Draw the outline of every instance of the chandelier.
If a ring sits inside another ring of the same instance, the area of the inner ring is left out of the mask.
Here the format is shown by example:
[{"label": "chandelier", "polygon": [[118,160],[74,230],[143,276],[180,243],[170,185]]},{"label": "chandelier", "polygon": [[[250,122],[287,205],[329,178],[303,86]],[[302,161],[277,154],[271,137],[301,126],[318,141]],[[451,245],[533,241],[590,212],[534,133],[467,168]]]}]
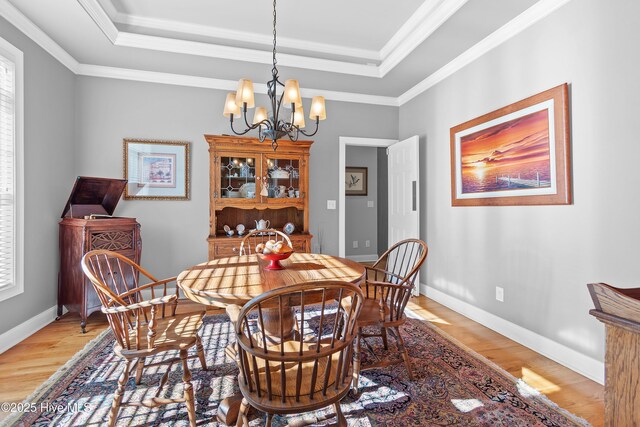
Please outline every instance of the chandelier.
[{"label": "chandelier", "polygon": [[[298,80],[286,80],[284,84],[279,80],[276,57],[276,0],[273,0],[273,59],[272,78],[267,84],[267,93],[271,106],[271,112],[269,116],[266,108],[261,106],[256,108],[251,125],[247,118],[247,110],[255,107],[253,84],[250,79],[240,79],[236,92],[227,93],[223,115],[229,118],[231,130],[237,135],[243,135],[254,129],[258,128],[258,137],[261,142],[268,138],[272,141],[272,146],[275,152],[278,146],[277,140],[285,136],[293,141],[297,141],[300,133],[309,137],[317,133],[320,120],[326,119],[325,101],[323,96],[313,96],[309,116],[310,120],[315,120],[315,129],[311,132],[305,132],[305,120]],[[243,115],[245,130],[237,131],[234,127],[234,116],[238,117]],[[282,89],[278,95],[279,85]]]}]

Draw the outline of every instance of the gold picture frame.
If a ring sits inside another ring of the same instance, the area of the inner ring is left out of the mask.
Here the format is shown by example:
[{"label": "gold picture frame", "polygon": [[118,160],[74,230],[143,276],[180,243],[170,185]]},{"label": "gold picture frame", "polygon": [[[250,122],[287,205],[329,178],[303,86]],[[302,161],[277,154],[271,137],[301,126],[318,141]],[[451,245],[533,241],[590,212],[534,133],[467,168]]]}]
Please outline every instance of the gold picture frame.
[{"label": "gold picture frame", "polygon": [[127,181],[124,193],[124,200],[171,200],[178,201],[190,199],[190,142],[125,138],[123,142],[123,169],[124,177]]}]

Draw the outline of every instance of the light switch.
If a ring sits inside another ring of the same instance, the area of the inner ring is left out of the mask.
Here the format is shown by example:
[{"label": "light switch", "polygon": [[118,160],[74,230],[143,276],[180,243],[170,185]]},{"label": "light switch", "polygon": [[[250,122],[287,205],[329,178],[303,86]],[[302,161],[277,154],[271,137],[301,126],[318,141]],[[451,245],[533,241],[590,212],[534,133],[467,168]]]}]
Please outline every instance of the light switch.
[{"label": "light switch", "polygon": [[327,200],[327,209],[331,210],[335,210],[336,208],[336,200]]},{"label": "light switch", "polygon": [[374,207],[374,201],[370,200],[368,201],[367,202],[367,207],[371,208]]}]

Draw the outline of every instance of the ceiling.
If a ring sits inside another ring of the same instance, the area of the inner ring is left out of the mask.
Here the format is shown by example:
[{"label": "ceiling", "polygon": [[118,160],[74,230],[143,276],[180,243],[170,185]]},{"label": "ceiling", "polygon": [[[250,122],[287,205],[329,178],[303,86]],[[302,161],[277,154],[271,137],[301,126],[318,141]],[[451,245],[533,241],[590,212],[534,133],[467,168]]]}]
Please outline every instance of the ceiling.
[{"label": "ceiling", "polygon": [[[316,91],[345,92],[371,97],[399,97],[439,70],[465,56],[472,57],[472,51],[482,45],[489,46],[492,33],[518,32],[509,27],[527,15],[529,20],[538,16],[541,4],[566,3],[558,0],[405,0],[393,2],[386,0],[279,0],[277,5],[278,65],[282,79],[297,78],[303,88],[312,88]],[[213,79],[220,88],[233,88],[233,82],[244,76],[262,84],[270,78],[272,50],[272,3],[265,0],[247,0],[236,2],[212,0],[0,0],[0,13],[9,10],[12,15],[23,15],[79,63],[84,74],[91,75],[88,70],[126,70],[130,75],[132,70]]]}]

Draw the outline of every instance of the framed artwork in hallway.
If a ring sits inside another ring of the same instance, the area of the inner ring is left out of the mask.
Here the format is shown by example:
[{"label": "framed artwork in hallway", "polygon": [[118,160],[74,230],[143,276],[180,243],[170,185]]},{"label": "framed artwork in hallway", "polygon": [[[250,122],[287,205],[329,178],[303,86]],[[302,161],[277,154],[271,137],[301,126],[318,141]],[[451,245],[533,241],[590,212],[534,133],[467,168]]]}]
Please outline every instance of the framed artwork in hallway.
[{"label": "framed artwork in hallway", "polygon": [[568,85],[564,84],[451,128],[451,178],[453,206],[530,205],[571,204],[570,145],[568,103]]},{"label": "framed artwork in hallway", "polygon": [[189,200],[189,153],[190,143],[179,141],[166,141],[135,139],[124,139],[123,151],[124,163],[124,176],[128,181],[125,191],[124,198],[130,200],[143,199],[158,200]]},{"label": "framed artwork in hallway", "polygon": [[368,167],[345,167],[345,195],[358,196],[366,196],[368,193]]}]

